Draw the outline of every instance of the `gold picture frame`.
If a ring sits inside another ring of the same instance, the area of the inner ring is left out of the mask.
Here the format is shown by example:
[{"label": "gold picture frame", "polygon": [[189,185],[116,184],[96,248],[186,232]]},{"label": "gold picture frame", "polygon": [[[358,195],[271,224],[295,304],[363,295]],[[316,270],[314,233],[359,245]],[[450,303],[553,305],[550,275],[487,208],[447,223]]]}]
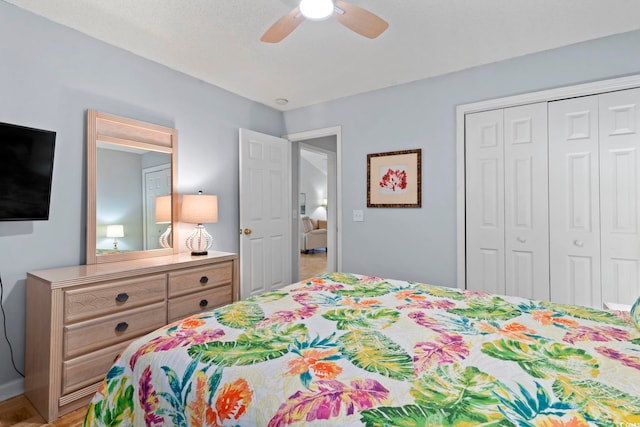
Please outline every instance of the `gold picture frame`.
[{"label": "gold picture frame", "polygon": [[421,149],[408,150],[367,154],[367,207],[372,208],[421,208]]}]

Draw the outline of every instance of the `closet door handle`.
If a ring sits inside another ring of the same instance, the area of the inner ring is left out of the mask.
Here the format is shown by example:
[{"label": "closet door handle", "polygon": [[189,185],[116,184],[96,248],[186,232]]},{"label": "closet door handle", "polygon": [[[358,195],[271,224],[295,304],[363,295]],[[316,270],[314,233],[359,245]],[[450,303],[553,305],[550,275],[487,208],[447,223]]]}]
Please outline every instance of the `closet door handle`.
[{"label": "closet door handle", "polygon": [[573,244],[578,247],[583,247],[584,245],[583,241],[577,239],[575,240],[574,240]]},{"label": "closet door handle", "polygon": [[525,238],[518,236],[516,239],[517,241],[521,243],[525,243],[526,242],[526,238]]}]

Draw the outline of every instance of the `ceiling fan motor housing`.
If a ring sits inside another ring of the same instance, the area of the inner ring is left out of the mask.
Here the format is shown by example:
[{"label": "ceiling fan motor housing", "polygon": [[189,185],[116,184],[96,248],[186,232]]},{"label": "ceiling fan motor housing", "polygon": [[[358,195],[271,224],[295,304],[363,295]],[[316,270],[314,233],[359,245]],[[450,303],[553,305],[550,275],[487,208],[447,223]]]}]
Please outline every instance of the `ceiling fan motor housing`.
[{"label": "ceiling fan motor housing", "polygon": [[328,18],[332,15],[334,9],[334,5],[332,0],[301,0],[299,7],[301,13],[306,19],[319,21],[320,20],[324,20]]}]

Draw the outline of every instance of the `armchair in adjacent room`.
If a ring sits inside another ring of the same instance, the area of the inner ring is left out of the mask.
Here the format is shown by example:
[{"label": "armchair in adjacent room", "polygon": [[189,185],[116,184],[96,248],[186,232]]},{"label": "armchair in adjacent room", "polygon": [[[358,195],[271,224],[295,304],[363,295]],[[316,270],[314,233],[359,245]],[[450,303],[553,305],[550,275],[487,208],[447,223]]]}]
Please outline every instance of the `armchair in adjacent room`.
[{"label": "armchair in adjacent room", "polygon": [[327,220],[317,220],[306,216],[301,219],[302,229],[301,250],[307,253],[311,250],[325,248],[327,247]]}]

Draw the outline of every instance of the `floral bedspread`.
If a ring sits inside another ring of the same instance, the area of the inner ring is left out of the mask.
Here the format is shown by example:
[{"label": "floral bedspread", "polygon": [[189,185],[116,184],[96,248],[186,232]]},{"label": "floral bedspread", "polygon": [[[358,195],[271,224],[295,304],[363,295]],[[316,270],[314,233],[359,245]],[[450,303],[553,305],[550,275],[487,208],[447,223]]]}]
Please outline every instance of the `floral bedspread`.
[{"label": "floral bedspread", "polygon": [[176,322],[132,343],[113,366],[89,407],[84,425],[195,426],[473,426],[640,426],[640,335],[627,314],[456,290],[417,283],[334,272]]}]

